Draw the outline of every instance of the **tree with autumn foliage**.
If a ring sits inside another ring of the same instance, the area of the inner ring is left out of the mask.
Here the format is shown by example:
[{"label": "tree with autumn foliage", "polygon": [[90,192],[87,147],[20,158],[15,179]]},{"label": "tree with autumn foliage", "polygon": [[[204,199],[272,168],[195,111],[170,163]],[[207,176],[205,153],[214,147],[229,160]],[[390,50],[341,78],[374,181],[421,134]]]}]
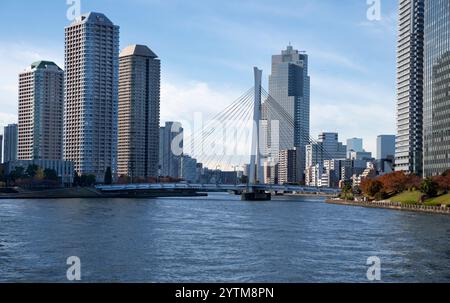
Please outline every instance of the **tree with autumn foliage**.
[{"label": "tree with autumn foliage", "polygon": [[383,191],[383,183],[376,179],[375,179],[366,178],[361,181],[360,187],[365,196],[372,198],[376,196],[379,193]]},{"label": "tree with autumn foliage", "polygon": [[436,176],[432,178],[433,182],[434,182],[437,184],[438,188],[438,190],[445,194],[449,192],[450,186],[450,170],[449,170],[445,172],[440,176]]},{"label": "tree with autumn foliage", "polygon": [[394,173],[383,175],[378,179],[383,185],[384,190],[391,195],[396,194],[403,192],[407,190],[412,190],[417,189],[420,187],[422,180],[421,178],[415,175],[409,175],[403,172],[392,172]]}]

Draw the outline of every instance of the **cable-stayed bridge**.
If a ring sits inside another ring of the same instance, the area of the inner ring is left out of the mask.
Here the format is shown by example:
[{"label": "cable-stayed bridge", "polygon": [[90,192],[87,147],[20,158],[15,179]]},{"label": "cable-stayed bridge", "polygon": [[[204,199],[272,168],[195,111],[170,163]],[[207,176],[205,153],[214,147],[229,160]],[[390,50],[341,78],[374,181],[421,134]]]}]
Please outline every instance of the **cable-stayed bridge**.
[{"label": "cable-stayed bridge", "polygon": [[[335,194],[337,190],[325,188],[312,188],[303,186],[266,184],[264,170],[267,165],[274,165],[278,163],[280,138],[293,138],[296,125],[293,114],[266,92],[262,86],[262,70],[254,67],[254,86],[248,90],[244,94],[215,116],[205,124],[201,121],[195,125],[191,133],[184,141],[182,152],[195,158],[206,167],[212,169],[234,169],[249,163],[247,184],[145,184],[139,184],[108,186],[98,186],[99,190],[107,192],[116,191],[165,190],[184,189],[206,191],[224,190],[237,192],[241,192],[244,200],[270,200],[272,192],[290,192]],[[307,144],[317,143],[314,139],[300,132],[301,140]],[[327,157],[332,158],[322,147],[315,151],[322,158]]]}]

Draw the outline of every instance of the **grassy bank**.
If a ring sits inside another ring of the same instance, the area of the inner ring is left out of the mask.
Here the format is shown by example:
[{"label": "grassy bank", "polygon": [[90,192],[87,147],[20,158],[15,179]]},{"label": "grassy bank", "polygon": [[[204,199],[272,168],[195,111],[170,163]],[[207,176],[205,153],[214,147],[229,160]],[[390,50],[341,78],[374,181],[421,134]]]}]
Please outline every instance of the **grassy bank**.
[{"label": "grassy bank", "polygon": [[[389,199],[391,202],[395,202],[405,204],[419,204],[420,198],[422,195],[422,193],[418,191],[407,191],[400,194],[394,196]],[[450,205],[450,194],[446,194],[434,198],[428,199],[426,200],[424,204],[430,206]]]}]

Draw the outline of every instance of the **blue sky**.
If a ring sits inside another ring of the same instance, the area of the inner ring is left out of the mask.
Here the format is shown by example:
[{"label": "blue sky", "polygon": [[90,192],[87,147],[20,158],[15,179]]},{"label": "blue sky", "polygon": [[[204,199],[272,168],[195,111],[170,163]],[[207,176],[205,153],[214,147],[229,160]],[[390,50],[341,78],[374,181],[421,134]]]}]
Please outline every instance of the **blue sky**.
[{"label": "blue sky", "polygon": [[[252,66],[258,66],[264,70],[266,88],[271,61],[271,55],[279,53],[290,42],[294,47],[307,52],[310,57],[312,123],[312,136],[316,137],[320,131],[338,131],[342,140],[352,137],[364,137],[367,150],[375,152],[376,135],[395,133],[395,61],[397,0],[381,0],[381,21],[369,21],[366,16],[368,5],[365,0],[286,0],[282,1],[268,0],[125,0],[81,0],[82,13],[93,11],[105,13],[113,22],[121,27],[121,48],[131,44],[147,44],[162,59],[162,120],[192,120],[194,111],[202,111],[206,117],[231,102],[252,86]],[[27,1],[22,0],[2,0],[0,14],[0,125],[17,120],[17,74],[34,61],[40,59],[53,60],[63,67],[64,45],[64,27],[70,23],[66,16],[68,6],[64,0]]]}]

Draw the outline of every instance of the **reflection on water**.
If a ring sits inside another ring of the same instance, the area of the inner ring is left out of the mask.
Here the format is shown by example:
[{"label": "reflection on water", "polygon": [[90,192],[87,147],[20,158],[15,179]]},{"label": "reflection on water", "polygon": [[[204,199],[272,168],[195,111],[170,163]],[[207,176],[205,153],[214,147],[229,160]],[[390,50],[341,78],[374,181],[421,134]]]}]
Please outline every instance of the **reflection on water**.
[{"label": "reflection on water", "polygon": [[204,198],[169,198],[149,200],[108,200],[0,201],[0,281],[65,282],[68,256],[78,256],[82,261],[82,281],[118,282],[366,282],[367,257],[378,256],[382,262],[382,280],[388,282],[450,282],[450,217],[385,210],[329,205],[319,198],[277,197],[275,201],[262,203],[240,202],[239,197],[226,194],[214,194]]}]

